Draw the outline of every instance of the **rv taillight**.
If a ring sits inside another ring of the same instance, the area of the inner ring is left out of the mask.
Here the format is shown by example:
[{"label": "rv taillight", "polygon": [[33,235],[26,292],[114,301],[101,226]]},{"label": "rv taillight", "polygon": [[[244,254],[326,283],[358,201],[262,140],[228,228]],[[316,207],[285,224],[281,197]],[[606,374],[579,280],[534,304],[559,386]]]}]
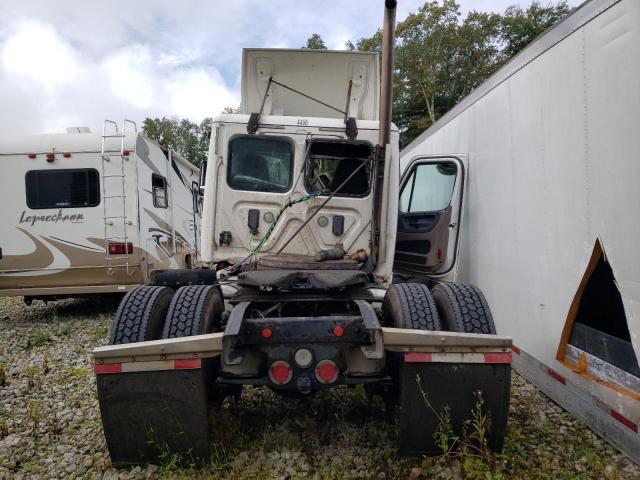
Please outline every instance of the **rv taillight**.
[{"label": "rv taillight", "polygon": [[69,158],[71,157],[71,153],[69,152],[64,152],[63,155],[64,158]]},{"label": "rv taillight", "polygon": [[46,154],[46,159],[49,163],[50,162],[54,161],[55,157],[54,153],[52,152],[50,152]]},{"label": "rv taillight", "polygon": [[34,153],[29,153],[28,156],[28,158],[33,159],[37,158],[36,157],[36,154]]},{"label": "rv taillight", "polygon": [[124,150],[122,153],[122,156],[129,156],[130,152],[128,150]]},{"label": "rv taillight", "polygon": [[133,247],[131,242],[127,242],[126,245],[123,243],[109,243],[108,250],[110,255],[116,255],[133,254]]}]

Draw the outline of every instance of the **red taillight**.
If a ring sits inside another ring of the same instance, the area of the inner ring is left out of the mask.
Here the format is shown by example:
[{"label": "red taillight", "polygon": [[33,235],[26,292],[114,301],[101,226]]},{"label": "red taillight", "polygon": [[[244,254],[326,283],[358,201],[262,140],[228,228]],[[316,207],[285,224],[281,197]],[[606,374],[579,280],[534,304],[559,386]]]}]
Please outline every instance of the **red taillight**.
[{"label": "red taillight", "polygon": [[315,371],[316,377],[320,383],[326,384],[336,382],[338,375],[338,369],[336,365],[333,361],[329,360],[323,360],[317,363]]},{"label": "red taillight", "polygon": [[266,339],[271,338],[271,337],[273,333],[271,329],[267,327],[266,327],[262,329],[261,333],[262,337]]},{"label": "red taillight", "polygon": [[33,159],[37,158],[36,157],[36,154],[34,153],[29,153],[28,156],[28,158]]},{"label": "red taillight", "polygon": [[128,150],[124,150],[122,153],[123,156],[129,156],[130,152]]},{"label": "red taillight", "polygon": [[63,155],[64,158],[69,158],[71,157],[71,153],[69,152],[64,152]]},{"label": "red taillight", "polygon": [[277,361],[272,363],[269,369],[269,376],[272,382],[277,385],[283,385],[287,383],[291,380],[292,376],[292,370],[290,366],[287,362],[283,361]]},{"label": "red taillight", "polygon": [[55,157],[54,153],[50,152],[46,154],[46,159],[49,163],[50,162],[54,161]]},{"label": "red taillight", "polygon": [[131,242],[125,243],[110,243],[109,242],[108,249],[110,255],[116,255],[133,254],[133,246]]},{"label": "red taillight", "polygon": [[335,326],[333,330],[333,334],[338,337],[342,337],[344,334],[344,328],[341,326]]}]

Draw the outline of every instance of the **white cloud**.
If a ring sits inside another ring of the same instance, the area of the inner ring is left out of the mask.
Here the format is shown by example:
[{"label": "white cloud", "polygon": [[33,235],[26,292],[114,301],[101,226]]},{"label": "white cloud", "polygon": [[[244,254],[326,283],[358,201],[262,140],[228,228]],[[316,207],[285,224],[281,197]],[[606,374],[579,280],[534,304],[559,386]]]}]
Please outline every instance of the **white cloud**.
[{"label": "white cloud", "polygon": [[154,84],[157,79],[154,75],[151,54],[146,46],[135,45],[106,58],[104,62],[104,67],[109,80],[110,89],[115,98],[141,109],[150,109],[154,103]]},{"label": "white cloud", "polygon": [[[119,120],[125,117],[141,122],[147,116],[183,116],[195,121],[217,114],[224,106],[239,106],[242,47],[301,47],[312,33],[319,33],[330,48],[342,49],[346,40],[356,41],[363,36],[370,36],[382,23],[382,0],[345,0],[338,2],[301,2],[297,0],[279,0],[275,9],[273,2],[206,0],[189,0],[188,8],[174,0],[111,0],[99,3],[82,0],[56,0],[0,1],[0,135],[62,130],[68,125],[86,125],[98,131],[104,118]],[[529,5],[531,0],[459,0],[463,13],[471,9],[502,11],[507,4]],[[398,21],[420,7],[426,0],[401,0],[398,7]],[[582,0],[568,0],[572,7]]]},{"label": "white cloud", "polygon": [[166,86],[170,95],[171,110],[180,116],[190,118],[201,119],[207,116],[214,116],[227,106],[236,106],[238,102],[237,98],[228,91],[220,74],[214,69],[191,69],[177,72],[168,82]]},{"label": "white cloud", "polygon": [[27,21],[19,25],[16,32],[4,43],[2,50],[2,66],[8,72],[25,75],[47,87],[70,83],[76,80],[80,70],[75,53],[71,47],[61,39],[52,26],[35,21]]}]

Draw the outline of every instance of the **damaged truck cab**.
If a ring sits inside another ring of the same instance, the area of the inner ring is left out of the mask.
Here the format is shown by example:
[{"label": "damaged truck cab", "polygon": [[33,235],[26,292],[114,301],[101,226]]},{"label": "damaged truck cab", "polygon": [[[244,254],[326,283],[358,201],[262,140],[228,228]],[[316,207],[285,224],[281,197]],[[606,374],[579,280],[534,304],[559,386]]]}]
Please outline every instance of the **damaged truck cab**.
[{"label": "damaged truck cab", "polygon": [[[400,180],[398,133],[391,123],[391,51],[385,47],[380,88],[378,56],[372,53],[301,50],[245,50],[243,57],[242,113],[220,115],[214,120],[208,161],[200,182],[202,210],[201,269],[196,271],[157,273],[154,286],[139,287],[124,298],[114,318],[109,345],[94,349],[98,394],[104,430],[112,461],[117,465],[151,462],[168,451],[192,458],[207,458],[210,435],[209,401],[239,395],[243,385],[264,386],[286,396],[306,396],[324,388],[362,384],[369,395],[381,395],[398,413],[400,454],[439,453],[433,434],[439,426],[437,412],[449,408],[454,430],[460,431],[476,405],[483,404],[489,419],[488,445],[498,450],[502,447],[509,404],[511,339],[496,335],[490,311],[482,293],[474,286],[444,282],[454,266],[465,168],[453,158],[420,159]],[[396,2],[386,0],[384,45],[391,44]],[[392,283],[394,270],[421,282]],[[402,249],[394,267],[394,251]]]}]

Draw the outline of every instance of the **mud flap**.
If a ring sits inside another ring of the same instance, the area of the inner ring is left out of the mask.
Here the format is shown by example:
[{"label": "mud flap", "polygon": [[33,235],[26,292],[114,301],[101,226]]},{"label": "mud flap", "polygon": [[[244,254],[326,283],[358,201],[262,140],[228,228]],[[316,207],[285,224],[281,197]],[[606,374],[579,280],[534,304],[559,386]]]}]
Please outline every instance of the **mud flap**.
[{"label": "mud flap", "polygon": [[208,458],[209,452],[209,435],[206,384],[203,369],[102,374],[97,375],[97,386],[99,403],[104,431],[112,463],[118,467],[160,462],[176,458],[179,462],[190,463]]},{"label": "mud flap", "polygon": [[511,364],[469,363],[417,363],[402,362],[400,367],[399,428],[399,454],[409,456],[415,456],[425,454],[435,455],[443,453],[435,442],[434,435],[441,423],[439,419],[446,406],[450,409],[451,425],[456,435],[462,435],[464,422],[473,419],[473,410],[478,400],[477,392],[481,392],[483,402],[482,411],[488,415],[488,447],[495,451],[501,451],[503,446],[509,408]]}]

